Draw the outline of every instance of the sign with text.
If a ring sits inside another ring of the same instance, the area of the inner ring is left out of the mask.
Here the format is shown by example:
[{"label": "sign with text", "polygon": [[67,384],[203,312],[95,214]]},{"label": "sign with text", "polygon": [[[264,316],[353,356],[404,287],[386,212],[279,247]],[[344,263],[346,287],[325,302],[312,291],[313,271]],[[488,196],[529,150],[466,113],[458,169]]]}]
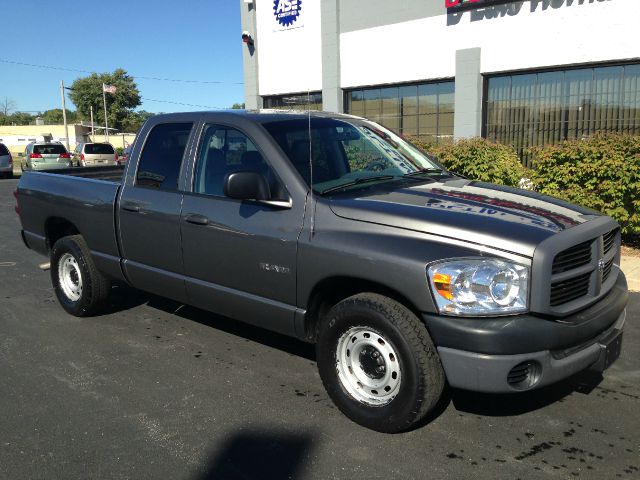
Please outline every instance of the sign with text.
[{"label": "sign with text", "polygon": [[495,5],[509,3],[513,3],[516,1],[522,1],[520,0],[445,0],[445,6],[448,12],[455,12]]}]

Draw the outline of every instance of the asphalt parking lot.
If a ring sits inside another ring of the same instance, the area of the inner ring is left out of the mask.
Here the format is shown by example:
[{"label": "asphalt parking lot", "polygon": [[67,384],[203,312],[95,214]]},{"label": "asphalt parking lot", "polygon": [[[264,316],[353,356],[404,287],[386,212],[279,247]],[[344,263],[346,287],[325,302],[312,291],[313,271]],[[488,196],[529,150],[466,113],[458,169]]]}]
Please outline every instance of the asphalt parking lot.
[{"label": "asphalt parking lot", "polygon": [[67,315],[55,300],[47,273],[37,267],[46,259],[24,248],[19,237],[19,221],[13,210],[16,180],[0,180],[0,479],[145,478],[200,479],[304,478],[397,479],[420,478],[448,479],[473,478],[586,478],[599,479],[640,478],[640,294],[631,294],[622,356],[605,374],[604,380],[582,375],[562,384],[529,394],[494,396],[452,390],[429,424],[406,434],[386,435],[366,430],[344,418],[326,396],[316,370],[312,346],[121,286],[115,288],[107,314],[82,320]]}]

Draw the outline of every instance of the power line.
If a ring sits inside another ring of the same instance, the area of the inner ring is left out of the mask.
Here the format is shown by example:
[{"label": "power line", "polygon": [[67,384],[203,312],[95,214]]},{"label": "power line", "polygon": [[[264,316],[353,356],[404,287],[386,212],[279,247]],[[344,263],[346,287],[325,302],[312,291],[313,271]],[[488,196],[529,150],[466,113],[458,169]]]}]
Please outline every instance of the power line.
[{"label": "power line", "polygon": [[153,99],[145,97],[139,97],[143,100],[153,102],[165,103],[178,105],[195,107],[211,109],[225,109],[230,107],[216,107],[204,105],[193,104],[171,101],[165,100]]},{"label": "power line", "polygon": [[[98,74],[101,72],[56,66],[35,64],[13,61],[5,59],[0,59],[0,63],[10,64],[30,67],[78,73]],[[182,83],[209,84],[220,84],[241,85],[245,84],[242,82],[207,81],[201,80],[173,79],[169,78],[140,76],[128,73],[131,77],[139,79]]]}]

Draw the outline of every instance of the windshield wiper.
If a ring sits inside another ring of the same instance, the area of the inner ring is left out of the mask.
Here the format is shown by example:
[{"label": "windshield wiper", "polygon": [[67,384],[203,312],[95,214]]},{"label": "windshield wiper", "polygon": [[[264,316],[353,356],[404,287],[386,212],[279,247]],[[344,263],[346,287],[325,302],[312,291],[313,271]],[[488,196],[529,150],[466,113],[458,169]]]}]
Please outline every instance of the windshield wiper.
[{"label": "windshield wiper", "polygon": [[337,191],[353,186],[366,183],[377,181],[386,180],[390,180],[398,177],[391,175],[380,175],[378,176],[362,177],[346,183],[332,187],[321,191],[321,195]]},{"label": "windshield wiper", "polygon": [[416,171],[404,174],[403,177],[411,177],[425,174],[438,173],[447,173],[447,172],[439,168],[423,168]]}]

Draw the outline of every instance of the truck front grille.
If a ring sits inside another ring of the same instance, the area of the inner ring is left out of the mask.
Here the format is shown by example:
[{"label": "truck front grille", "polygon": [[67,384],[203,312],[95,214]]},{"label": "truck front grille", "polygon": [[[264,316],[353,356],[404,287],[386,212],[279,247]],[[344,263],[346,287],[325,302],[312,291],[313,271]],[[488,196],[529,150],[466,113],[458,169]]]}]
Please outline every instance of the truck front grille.
[{"label": "truck front grille", "polygon": [[561,252],[555,257],[552,268],[552,274],[560,273],[571,270],[590,263],[592,258],[592,246],[593,240],[589,240],[565,250]]},{"label": "truck front grille", "polygon": [[619,227],[606,232],[595,238],[564,249],[555,255],[551,267],[551,278],[549,294],[549,306],[553,308],[568,305],[562,310],[572,307],[579,308],[581,298],[585,304],[602,293],[612,273],[615,259],[619,253]]},{"label": "truck front grille", "polygon": [[550,306],[556,306],[564,304],[588,294],[590,282],[591,272],[589,272],[579,276],[563,281],[552,283],[551,287],[550,302]]},{"label": "truck front grille", "polygon": [[614,229],[603,236],[603,249],[605,254],[607,254],[611,249],[611,248],[615,246],[615,242],[616,236],[619,230],[620,229]]}]

